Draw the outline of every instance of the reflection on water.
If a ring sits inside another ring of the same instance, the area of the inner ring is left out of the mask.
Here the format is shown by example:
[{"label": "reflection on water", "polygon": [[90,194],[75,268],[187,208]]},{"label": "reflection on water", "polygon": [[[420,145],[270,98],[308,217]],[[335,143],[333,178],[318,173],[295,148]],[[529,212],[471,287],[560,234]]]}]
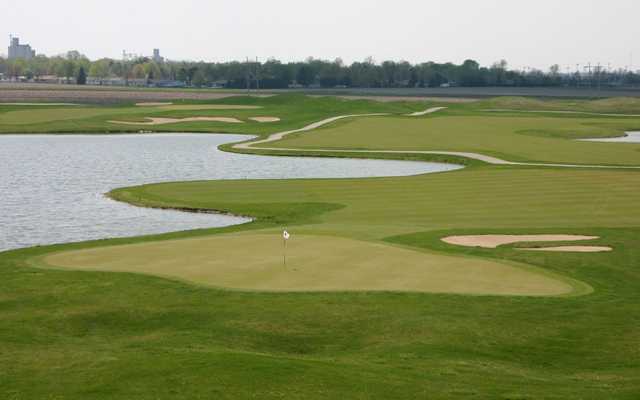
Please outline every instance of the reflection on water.
[{"label": "reflection on water", "polygon": [[227,153],[217,150],[218,145],[247,138],[236,135],[161,134],[154,135],[0,135],[0,250],[46,244],[115,237],[122,237],[210,227],[220,227],[247,222],[245,218],[223,215],[189,213],[136,207],[110,200],[102,195],[113,188],[158,182],[211,179],[239,179],[398,176],[452,170],[460,167],[446,164],[397,161],[291,157],[270,157]]},{"label": "reflection on water", "polygon": [[600,138],[584,139],[580,139],[583,141],[601,142],[620,143],[640,143],[640,132],[626,132],[626,136],[613,138]]}]

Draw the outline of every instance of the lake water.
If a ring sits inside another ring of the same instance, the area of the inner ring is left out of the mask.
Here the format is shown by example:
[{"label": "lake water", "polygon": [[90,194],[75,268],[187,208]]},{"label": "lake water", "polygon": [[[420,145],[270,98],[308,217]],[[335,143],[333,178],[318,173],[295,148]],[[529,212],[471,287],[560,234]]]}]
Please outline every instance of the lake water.
[{"label": "lake water", "polygon": [[216,148],[221,144],[246,139],[246,136],[231,135],[171,134],[135,135],[0,135],[0,250],[4,250],[30,246],[117,237],[124,237],[210,227],[220,227],[249,222],[244,218],[225,215],[192,213],[136,207],[108,199],[103,194],[115,188],[158,182],[215,179],[339,178],[349,177],[402,176],[459,169],[457,165],[417,162],[377,160],[256,156],[221,152]]},{"label": "lake water", "polygon": [[640,132],[627,132],[625,136],[621,137],[609,138],[602,138],[584,139],[580,139],[583,141],[601,142],[618,143],[640,143]]}]

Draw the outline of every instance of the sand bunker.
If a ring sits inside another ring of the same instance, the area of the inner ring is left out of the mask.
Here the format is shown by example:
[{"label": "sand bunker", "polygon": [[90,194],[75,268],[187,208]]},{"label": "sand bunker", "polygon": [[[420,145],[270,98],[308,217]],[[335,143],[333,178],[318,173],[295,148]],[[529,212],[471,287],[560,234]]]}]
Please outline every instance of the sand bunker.
[{"label": "sand bunker", "polygon": [[546,234],[544,235],[481,235],[451,236],[440,239],[449,244],[470,247],[495,248],[501,245],[523,242],[540,242],[563,241],[571,241],[592,240],[600,238],[596,236],[568,235],[556,235]]},{"label": "sand bunker", "polygon": [[148,117],[146,122],[120,121],[107,121],[112,124],[135,125],[160,125],[176,123],[189,122],[214,122],[237,123],[242,123],[244,122],[236,118],[226,117],[200,117],[180,118],[182,119],[174,118],[158,118]]},{"label": "sand bunker", "polygon": [[275,122],[277,122],[281,120],[280,118],[276,117],[251,117],[250,120],[262,123]]},{"label": "sand bunker", "polygon": [[609,252],[613,250],[611,247],[605,246],[559,246],[555,247],[531,248],[522,248],[518,250],[534,251],[557,252],[573,252],[590,253],[605,252]]},{"label": "sand bunker", "polygon": [[137,103],[134,105],[141,107],[146,107],[165,106],[171,105],[174,103],[170,102],[140,102],[142,103]]}]

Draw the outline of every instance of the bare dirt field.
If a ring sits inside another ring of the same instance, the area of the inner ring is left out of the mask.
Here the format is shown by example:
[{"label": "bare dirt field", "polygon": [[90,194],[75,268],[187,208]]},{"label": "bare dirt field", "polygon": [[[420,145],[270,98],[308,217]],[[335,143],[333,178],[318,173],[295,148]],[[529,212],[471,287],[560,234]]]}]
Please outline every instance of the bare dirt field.
[{"label": "bare dirt field", "polygon": [[[22,84],[0,83],[0,103],[7,102],[76,102],[99,103],[136,102],[142,103],[147,102],[168,102],[174,100],[213,100],[237,96],[245,96],[243,91],[234,92],[188,89],[154,89],[123,87],[109,87],[68,85]],[[274,94],[262,93],[258,94],[252,93],[252,96],[269,97]]]},{"label": "bare dirt field", "polygon": [[[444,103],[452,103],[454,104],[475,102],[479,99],[460,97],[435,97],[413,96],[382,95],[371,96],[370,95],[338,95],[339,98],[350,100],[367,100],[383,102],[406,101],[426,102],[430,101]],[[308,94],[312,97],[326,97],[332,95],[318,95]]]},{"label": "bare dirt field", "polygon": [[420,97],[424,99],[435,98],[440,101],[444,98],[461,98],[474,99],[504,96],[522,96],[564,98],[585,98],[628,97],[640,97],[640,88],[575,88],[553,87],[457,87],[439,88],[350,88],[302,89],[288,89],[274,90],[270,92],[300,92],[312,95],[321,95],[369,97],[386,97],[390,96],[415,98]]}]

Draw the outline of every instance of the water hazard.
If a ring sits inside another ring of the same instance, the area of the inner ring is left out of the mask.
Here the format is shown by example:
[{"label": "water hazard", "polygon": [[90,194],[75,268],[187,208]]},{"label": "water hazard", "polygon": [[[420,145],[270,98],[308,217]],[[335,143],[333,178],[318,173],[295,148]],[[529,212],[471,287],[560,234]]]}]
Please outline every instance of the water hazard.
[{"label": "water hazard", "polygon": [[228,215],[200,214],[135,207],[108,199],[103,194],[115,188],[157,182],[214,179],[321,178],[399,176],[451,170],[461,167],[448,164],[399,161],[290,157],[273,157],[224,153],[216,148],[221,144],[240,140],[247,137],[234,135],[169,134],[144,135],[0,135],[0,250],[38,245],[150,234],[201,228],[220,227],[247,222],[247,219]]}]

